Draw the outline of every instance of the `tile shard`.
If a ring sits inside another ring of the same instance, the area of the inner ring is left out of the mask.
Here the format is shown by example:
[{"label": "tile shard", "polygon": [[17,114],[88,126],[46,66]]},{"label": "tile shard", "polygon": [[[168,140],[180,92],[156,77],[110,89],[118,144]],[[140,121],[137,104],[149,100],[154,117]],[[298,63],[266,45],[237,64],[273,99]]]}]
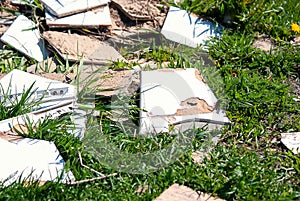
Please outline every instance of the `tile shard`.
[{"label": "tile shard", "polygon": [[57,17],[63,17],[74,14],[79,13],[98,7],[105,5],[110,1],[106,0],[79,0],[81,1],[73,0],[42,0],[43,3],[48,11],[52,14]]},{"label": "tile shard", "polygon": [[205,45],[206,42],[213,37],[221,37],[221,31],[223,28],[219,26],[212,22],[200,19],[196,16],[187,12],[176,7],[170,7],[169,11],[166,18],[163,26],[161,32],[167,39],[195,48],[199,45]]},{"label": "tile shard", "polygon": [[300,132],[294,132],[290,133],[281,133],[281,142],[290,150],[295,154],[296,154],[300,153]]},{"label": "tile shard", "polygon": [[1,37],[1,41],[10,45],[21,52],[29,57],[34,59],[40,62],[44,60],[48,57],[48,53],[45,47],[44,41],[43,40],[40,36],[39,30],[34,27],[36,27],[35,23],[30,20],[26,17],[22,15],[20,15],[15,19],[13,23],[8,29]]},{"label": "tile shard", "polygon": [[45,12],[46,18],[46,22],[49,27],[91,27],[93,28],[101,26],[110,26],[113,24],[112,23],[108,6],[103,6],[105,7],[102,7],[87,11],[82,13],[78,13],[73,15],[60,18],[57,18],[47,11]]},{"label": "tile shard", "polygon": [[206,83],[203,80],[197,69],[190,68],[186,69],[170,69],[147,71],[141,71],[141,91],[140,106],[142,110],[140,114],[140,123],[141,127],[140,132],[144,134],[149,133],[169,132],[169,127],[174,127],[174,131],[184,131],[196,127],[201,127],[208,124],[208,129],[211,130],[222,127],[222,125],[227,124],[230,122],[226,116],[225,112],[216,108],[217,103],[217,99]]},{"label": "tile shard", "polygon": [[[71,171],[66,172],[63,170],[65,162],[56,147],[54,143],[42,140],[33,139],[25,138],[18,139],[17,141],[9,141],[5,140],[0,137],[0,150],[2,154],[0,155],[1,166],[0,170],[0,181],[6,186],[11,184],[15,182],[24,181],[30,182],[35,181],[40,181],[42,184],[46,181],[59,181],[65,183],[72,181],[75,181],[75,177]],[[9,154],[3,154],[8,152],[9,150]],[[61,180],[58,179],[61,177]]]},{"label": "tile shard", "polygon": [[[24,91],[28,89],[33,83],[33,91],[34,89],[38,90],[31,96],[32,100],[39,100],[43,95],[43,103],[40,104],[40,108],[46,108],[58,104],[60,104],[65,101],[69,102],[75,99],[76,93],[76,87],[68,84],[53,80],[44,78],[36,75],[24,72],[20,70],[15,69],[0,79],[0,85],[5,89],[10,89],[11,94],[10,95],[16,99],[20,97]],[[3,97],[1,93],[0,98]]]}]

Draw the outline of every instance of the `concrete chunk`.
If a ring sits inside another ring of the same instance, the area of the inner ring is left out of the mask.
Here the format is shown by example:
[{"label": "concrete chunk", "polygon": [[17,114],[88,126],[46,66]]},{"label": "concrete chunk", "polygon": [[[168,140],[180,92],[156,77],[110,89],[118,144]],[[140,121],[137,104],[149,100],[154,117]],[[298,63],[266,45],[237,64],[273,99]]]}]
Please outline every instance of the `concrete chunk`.
[{"label": "concrete chunk", "polygon": [[71,34],[54,31],[48,31],[44,32],[43,36],[57,51],[64,59],[71,61],[80,61],[82,58],[84,63],[92,64],[107,65],[113,61],[120,60],[124,60],[121,54],[117,52],[114,48],[96,39],[81,35],[75,34]]},{"label": "concrete chunk", "polygon": [[223,199],[215,198],[208,194],[200,192],[197,192],[190,188],[186,186],[177,184],[174,184],[171,186],[159,196],[159,197],[154,200],[157,201],[224,201]]}]

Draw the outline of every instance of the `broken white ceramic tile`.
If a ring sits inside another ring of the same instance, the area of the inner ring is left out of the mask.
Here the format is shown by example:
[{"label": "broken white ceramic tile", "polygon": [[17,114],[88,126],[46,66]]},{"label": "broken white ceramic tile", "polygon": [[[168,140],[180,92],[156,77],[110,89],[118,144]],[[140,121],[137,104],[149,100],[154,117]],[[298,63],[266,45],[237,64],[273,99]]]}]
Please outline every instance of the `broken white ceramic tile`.
[{"label": "broken white ceramic tile", "polygon": [[26,17],[20,14],[6,32],[2,35],[1,40],[6,43],[12,46],[21,52],[30,57],[40,62],[46,59],[48,55],[44,42],[41,38],[38,29],[36,29],[36,27],[35,23],[30,20]]},{"label": "broken white ceramic tile", "polygon": [[58,17],[63,17],[74,14],[89,10],[93,8],[99,7],[108,4],[109,0],[79,0],[81,1],[75,0],[42,0],[47,10],[55,16]]},{"label": "broken white ceramic tile", "polygon": [[190,68],[186,69],[169,69],[149,71],[141,71],[141,96],[140,105],[143,111],[140,113],[141,121],[140,133],[150,133],[169,132],[169,128],[176,126],[179,130],[183,131],[191,128],[199,123],[203,125],[207,124],[212,125],[210,129],[217,128],[213,125],[222,125],[230,122],[226,116],[224,111],[218,110],[215,107],[218,100],[200,75],[197,69]]},{"label": "broken white ceramic tile", "polygon": [[177,184],[175,183],[166,190],[158,197],[153,201],[224,201],[223,199],[217,198],[214,197],[208,194],[200,192],[197,192],[190,188],[186,186]]},{"label": "broken white ceramic tile", "polygon": [[[7,141],[0,138],[0,159],[1,163],[0,170],[0,182],[4,182],[4,185],[9,185],[15,182],[22,181],[60,181],[64,183],[72,181],[75,181],[75,178],[71,171],[67,172],[63,170],[65,163],[62,157],[56,147],[54,143],[42,140],[24,138],[12,141]],[[58,179],[61,177],[61,180]]]},{"label": "broken white ceramic tile", "polygon": [[49,27],[92,27],[94,28],[100,26],[110,26],[112,23],[110,16],[109,6],[105,6],[103,7],[97,8],[92,10],[81,13],[75,14],[70,16],[59,18],[57,18],[46,11],[45,16],[46,14],[46,22]]},{"label": "broken white ceramic tile", "polygon": [[193,14],[187,12],[176,7],[170,7],[166,18],[163,26],[161,32],[167,39],[189,46],[193,47],[197,47],[199,45],[205,45],[206,42],[213,37],[220,37],[222,28],[221,26],[209,21],[200,19]]},{"label": "broken white ceramic tile", "polygon": [[295,154],[296,154],[300,153],[300,132],[295,132],[291,133],[281,133],[281,142],[290,150]]},{"label": "broken white ceramic tile", "polygon": [[39,108],[36,108],[37,111],[43,108],[51,107],[55,105],[60,104],[65,101],[74,100],[76,95],[76,90],[75,86],[63,83],[58,81],[52,80],[28,73],[15,69],[3,77],[0,81],[0,85],[4,91],[0,91],[0,99],[3,98],[3,94],[9,94],[12,100],[14,98],[19,99],[24,92],[33,84],[32,91],[36,90],[34,94],[32,95],[31,100],[38,100],[42,98],[41,103]]},{"label": "broken white ceramic tile", "polygon": [[71,61],[78,61],[83,60],[83,63],[88,64],[93,64],[106,65],[111,63],[111,61],[120,60],[125,60],[120,53],[119,53],[112,47],[94,38],[89,38],[91,37],[75,34],[71,34],[54,31],[45,31],[43,36],[57,51],[62,57]]}]

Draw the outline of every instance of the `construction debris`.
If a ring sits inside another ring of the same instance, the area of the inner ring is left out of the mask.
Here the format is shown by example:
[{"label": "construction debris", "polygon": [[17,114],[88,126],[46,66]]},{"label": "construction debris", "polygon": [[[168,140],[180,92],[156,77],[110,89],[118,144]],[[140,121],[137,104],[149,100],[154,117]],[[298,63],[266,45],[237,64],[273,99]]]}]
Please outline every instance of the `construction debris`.
[{"label": "construction debris", "polygon": [[177,184],[174,184],[171,186],[166,190],[158,197],[153,201],[224,201],[223,199],[217,198],[214,197],[208,194],[200,192],[197,192],[190,188],[186,186]]},{"label": "construction debris", "polygon": [[[40,121],[46,118],[59,118],[63,115],[72,113],[70,119],[76,126],[68,132],[81,139],[84,137],[87,121],[87,115],[95,107],[95,103],[82,104],[77,102],[76,92],[86,85],[94,89],[94,96],[101,96],[107,99],[121,95],[132,97],[140,95],[140,133],[174,132],[183,131],[208,124],[210,130],[221,127],[225,124],[230,122],[223,111],[218,108],[218,100],[205,82],[197,69],[171,69],[157,70],[158,64],[154,61],[145,61],[137,60],[139,65],[132,70],[117,68],[111,69],[107,67],[114,62],[119,61],[130,63],[119,53],[124,45],[124,35],[129,36],[127,41],[139,41],[142,35],[146,40],[155,35],[151,32],[133,31],[138,28],[162,29],[161,33],[171,40],[194,47],[205,44],[211,37],[220,37],[222,28],[211,22],[202,20],[195,16],[177,8],[171,7],[166,18],[167,9],[157,0],[150,1],[146,0],[86,0],[79,1],[67,0],[42,0],[45,11],[46,29],[41,22],[33,22],[22,14],[16,18],[2,11],[0,22],[4,33],[0,40],[40,63],[27,68],[27,73],[19,70],[14,70],[0,78],[0,85],[5,91],[1,92],[0,99],[5,100],[4,96],[9,96],[11,100],[19,100],[27,89],[32,87],[33,93],[29,100],[39,102],[29,113],[0,121],[0,150],[3,154],[9,150],[10,155],[2,154],[0,158],[2,164],[0,174],[0,181],[7,185],[17,181],[23,180],[27,182],[36,181],[42,184],[48,181],[57,181],[62,175],[62,182],[69,184],[79,184],[109,177],[115,174],[79,181],[76,181],[72,172],[64,172],[63,168],[65,163],[54,143],[35,139],[23,138],[19,134],[27,135],[36,129]],[[58,67],[57,62],[61,56],[66,62],[80,62],[81,69],[66,72],[62,74],[56,74]],[[195,192],[191,189],[175,184],[169,189],[176,189],[180,200],[190,200]],[[11,3],[23,6],[34,1],[25,2],[18,0],[11,0]],[[137,189],[138,194],[147,191],[148,185]],[[69,84],[71,80],[80,82],[80,86],[76,87]],[[106,36],[102,38],[100,28],[104,27]],[[150,67],[151,71],[142,71],[146,64]],[[170,63],[164,62],[161,66],[166,68]],[[164,200],[163,194],[156,200]],[[95,79],[90,84],[88,78]],[[8,101],[4,105],[8,106],[12,103]],[[106,38],[112,40],[100,41]],[[51,57],[53,54],[60,57]],[[5,48],[5,44],[0,47]],[[174,196],[171,200],[176,200]]]},{"label": "construction debris", "polygon": [[108,6],[103,6],[105,7],[102,7],[91,10],[81,13],[75,14],[73,15],[60,18],[57,18],[46,11],[45,16],[46,14],[46,22],[49,27],[89,27],[93,28],[103,26],[110,26],[113,24],[112,23]]},{"label": "construction debris", "polygon": [[116,70],[109,69],[105,70],[98,70],[100,69],[93,70],[93,66],[84,66],[84,70],[79,77],[80,82],[84,86],[88,86],[87,82],[91,80],[96,80],[91,83],[89,87],[96,89],[95,95],[102,96],[110,97],[116,95],[134,95],[138,90],[140,86],[140,81],[139,72],[134,70],[128,70],[124,69]]},{"label": "construction debris", "polygon": [[300,153],[300,132],[295,132],[291,133],[281,133],[281,142],[290,150],[295,154],[296,154]]},{"label": "construction debris", "polygon": [[213,37],[221,37],[221,32],[223,28],[215,23],[205,20],[199,18],[198,16],[176,7],[170,7],[169,11],[166,18],[161,32],[167,39],[189,46],[194,47],[194,48],[200,45],[205,45],[206,42]]},{"label": "construction debris", "polygon": [[[32,101],[39,101],[42,97],[42,101],[39,107],[44,110],[48,107],[52,107],[57,104],[61,104],[64,102],[68,102],[74,100],[76,96],[76,90],[74,86],[60,82],[48,79],[32,74],[28,73],[15,69],[9,73],[0,80],[0,84],[4,90],[8,90],[0,93],[8,94],[11,98],[19,99],[25,91],[29,89],[32,85],[32,90],[35,91],[31,98]],[[39,108],[35,108],[35,112],[39,110]]]},{"label": "construction debris", "polygon": [[59,0],[61,1],[55,0],[42,0],[46,8],[50,13],[59,18],[74,14],[75,14],[89,10],[98,7],[105,5],[107,5],[108,1],[109,0],[83,0],[79,1],[69,0]]},{"label": "construction debris", "polygon": [[34,59],[40,62],[44,60],[48,57],[48,53],[43,40],[40,36],[38,29],[36,27],[35,23],[30,20],[26,17],[22,15],[21,15],[17,17],[17,18],[9,28],[2,36],[1,39],[3,42],[8,44],[12,46],[29,57]]},{"label": "construction debris", "polygon": [[189,68],[191,69],[169,69],[146,71],[141,71],[141,98],[140,105],[143,110],[140,117],[141,119],[141,133],[152,133],[169,132],[171,126],[176,132],[183,131],[196,127],[201,127],[208,123],[208,129],[215,129],[220,127],[225,124],[230,122],[225,113],[217,108],[217,99],[204,80],[197,69]]},{"label": "construction debris", "polygon": [[113,61],[120,60],[124,60],[121,54],[117,52],[114,48],[94,38],[89,38],[91,37],[76,34],[72,34],[64,33],[56,31],[47,31],[43,33],[43,36],[57,51],[65,60],[74,61],[74,62],[78,61],[83,60],[84,63],[88,63],[101,65],[105,65],[109,64]]},{"label": "construction debris", "polygon": [[56,147],[54,143],[42,140],[33,139],[25,138],[21,138],[12,141],[8,141],[1,138],[2,134],[0,132],[0,150],[2,154],[0,156],[1,165],[0,172],[0,182],[3,182],[4,185],[9,185],[15,182],[20,181],[25,181],[30,182],[35,181],[39,181],[44,183],[46,181],[60,181],[64,183],[70,182],[75,180],[73,173],[70,171],[66,172],[63,170],[65,162]]}]

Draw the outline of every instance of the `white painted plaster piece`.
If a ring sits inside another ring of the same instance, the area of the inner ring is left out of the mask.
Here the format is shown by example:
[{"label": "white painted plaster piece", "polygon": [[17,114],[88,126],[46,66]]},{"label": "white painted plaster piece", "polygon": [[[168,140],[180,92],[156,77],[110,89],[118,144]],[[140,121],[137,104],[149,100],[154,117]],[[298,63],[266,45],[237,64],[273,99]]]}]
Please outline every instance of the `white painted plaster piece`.
[{"label": "white painted plaster piece", "polygon": [[33,22],[26,17],[20,14],[6,32],[2,35],[1,40],[2,41],[12,46],[21,52],[30,57],[40,62],[46,59],[48,55],[43,39],[41,39],[40,34],[34,22]]},{"label": "white painted plaster piece", "polygon": [[49,107],[54,106],[63,102],[67,100],[67,101],[74,100],[76,95],[76,90],[75,86],[74,86],[42,77],[15,69],[3,77],[0,81],[0,86],[6,91],[0,91],[0,97],[1,99],[3,95],[1,93],[5,93],[10,95],[16,98],[20,98],[23,93],[28,89],[29,89],[32,84],[34,84],[32,90],[37,90],[32,96],[32,100],[37,100],[42,98],[43,102],[40,106],[40,108],[36,108],[36,110]]},{"label": "white painted plaster piece", "polygon": [[0,170],[0,181],[4,183],[4,185],[8,185],[14,182],[18,182],[20,180],[31,181],[35,180],[42,181],[57,181],[62,175],[62,182],[76,181],[71,171],[65,173],[63,170],[65,162],[56,147],[54,143],[42,140],[33,139],[25,138],[14,141],[8,141],[0,138],[0,159],[1,163]]},{"label": "white painted plaster piece", "polygon": [[141,121],[140,133],[150,133],[169,132],[170,126],[176,126],[181,131],[189,129],[193,126],[205,125],[207,123],[211,125],[210,129],[217,128],[217,125],[221,125],[230,122],[226,116],[224,111],[220,110],[215,110],[217,99],[213,93],[200,75],[198,70],[191,68],[186,69],[169,69],[165,70],[143,71],[141,73],[141,95],[140,106],[143,111],[140,113]]},{"label": "white painted plaster piece", "polygon": [[110,1],[108,0],[42,0],[47,10],[55,16],[58,17],[63,17],[74,14],[89,10],[93,8],[99,7],[105,5]]},{"label": "white painted plaster piece", "polygon": [[214,23],[209,21],[200,19],[195,15],[187,12],[176,7],[170,7],[166,18],[163,26],[161,32],[167,39],[192,47],[196,47],[199,45],[205,45],[206,42],[213,37],[221,37],[221,32],[222,28],[220,25],[218,26]]},{"label": "white painted plaster piece", "polygon": [[112,25],[109,8],[108,6],[103,6],[105,7],[102,7],[91,10],[85,12],[72,15],[60,18],[57,18],[53,15],[46,11],[45,16],[46,14],[46,22],[49,27],[89,27],[104,26],[108,26]]},{"label": "white painted plaster piece", "polygon": [[295,154],[296,154],[300,153],[300,132],[295,132],[291,133],[281,133],[281,142],[290,150]]}]

